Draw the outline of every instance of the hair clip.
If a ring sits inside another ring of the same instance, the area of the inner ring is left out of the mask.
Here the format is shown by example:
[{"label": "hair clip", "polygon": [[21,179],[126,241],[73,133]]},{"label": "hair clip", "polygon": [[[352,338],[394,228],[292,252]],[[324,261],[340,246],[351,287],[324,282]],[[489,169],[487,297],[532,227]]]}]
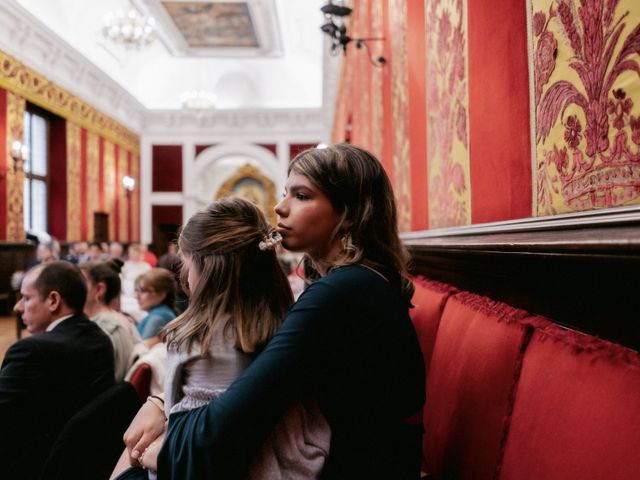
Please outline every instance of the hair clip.
[{"label": "hair clip", "polygon": [[282,235],[278,231],[274,230],[268,234],[263,236],[263,240],[258,244],[259,249],[262,251],[275,249],[276,245],[280,243],[283,239]]}]

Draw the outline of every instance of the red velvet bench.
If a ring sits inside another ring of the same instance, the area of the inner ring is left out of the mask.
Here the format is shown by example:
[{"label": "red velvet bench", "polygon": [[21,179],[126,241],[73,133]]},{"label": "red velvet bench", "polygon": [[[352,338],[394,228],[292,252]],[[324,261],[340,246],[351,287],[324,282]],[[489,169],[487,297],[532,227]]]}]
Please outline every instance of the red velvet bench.
[{"label": "red velvet bench", "polygon": [[425,474],[434,479],[587,480],[640,478],[640,357],[637,352],[598,338],[561,327],[546,319],[469,292],[460,292],[448,285],[417,277],[411,314],[422,346],[427,368],[426,402],[423,414],[425,432],[423,449]]}]

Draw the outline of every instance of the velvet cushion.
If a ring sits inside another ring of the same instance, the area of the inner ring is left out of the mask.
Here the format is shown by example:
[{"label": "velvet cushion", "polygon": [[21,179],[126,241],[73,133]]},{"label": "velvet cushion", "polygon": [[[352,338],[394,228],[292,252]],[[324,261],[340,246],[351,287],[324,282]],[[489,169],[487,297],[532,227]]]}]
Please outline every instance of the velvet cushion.
[{"label": "velvet cushion", "polygon": [[431,358],[439,324],[446,302],[450,295],[456,292],[455,288],[443,283],[427,279],[421,276],[412,279],[415,287],[415,291],[411,301],[414,306],[409,312],[418,336],[425,363],[425,370],[428,374]]},{"label": "velvet cushion", "polygon": [[448,299],[442,316],[427,378],[427,400],[425,410],[425,460],[427,472],[435,478],[448,478],[480,480],[493,478],[499,462],[505,424],[510,412],[510,403],[520,364],[522,347],[531,328],[526,323],[527,313],[498,302],[462,291]]},{"label": "velvet cushion", "polygon": [[617,345],[561,328],[553,324],[535,331],[525,354],[503,458],[500,480],[523,480],[534,479],[626,480],[640,477],[640,359],[637,353]]}]

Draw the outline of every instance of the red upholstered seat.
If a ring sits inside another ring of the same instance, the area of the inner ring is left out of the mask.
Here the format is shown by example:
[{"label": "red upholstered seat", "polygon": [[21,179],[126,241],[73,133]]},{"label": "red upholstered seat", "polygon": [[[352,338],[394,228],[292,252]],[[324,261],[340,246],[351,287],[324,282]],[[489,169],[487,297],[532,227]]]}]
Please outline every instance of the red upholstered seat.
[{"label": "red upholstered seat", "polygon": [[132,374],[129,381],[135,389],[141,402],[145,402],[150,393],[152,374],[152,367],[147,363],[141,363]]},{"label": "red upholstered seat", "polygon": [[640,357],[637,353],[593,337],[566,330],[554,325],[549,325],[545,328],[536,330],[526,351],[512,414],[500,475],[501,480],[561,480],[569,479],[592,480],[626,480],[640,478]]},{"label": "red upholstered seat", "polygon": [[532,327],[527,324],[528,313],[465,291],[448,298],[440,323],[427,376],[427,400],[424,412],[425,437],[424,442],[425,463],[427,472],[435,478],[448,478],[476,480],[492,479],[499,464],[505,427],[509,414],[513,391],[522,357],[522,348]]},{"label": "red upholstered seat", "polygon": [[412,279],[415,287],[415,291],[411,301],[414,306],[409,312],[415,328],[419,340],[423,355],[425,364],[425,371],[428,372],[434,345],[440,320],[447,300],[451,295],[457,291],[454,287],[419,276]]}]

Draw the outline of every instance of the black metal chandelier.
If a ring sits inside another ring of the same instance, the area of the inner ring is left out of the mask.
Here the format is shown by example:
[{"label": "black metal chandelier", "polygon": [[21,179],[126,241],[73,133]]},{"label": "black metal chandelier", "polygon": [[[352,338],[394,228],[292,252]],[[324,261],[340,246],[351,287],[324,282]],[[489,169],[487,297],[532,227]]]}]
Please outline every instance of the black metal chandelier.
[{"label": "black metal chandelier", "polygon": [[365,48],[367,52],[371,64],[376,67],[382,67],[386,64],[386,60],[384,56],[374,57],[367,42],[374,41],[383,41],[384,37],[353,38],[347,34],[347,29],[345,23],[345,17],[349,16],[352,12],[351,8],[341,5],[334,4],[332,0],[328,0],[328,3],[320,8],[325,16],[326,22],[320,27],[323,32],[331,38],[331,54],[336,55],[341,51],[346,56],[348,43],[354,42],[357,49]]}]

